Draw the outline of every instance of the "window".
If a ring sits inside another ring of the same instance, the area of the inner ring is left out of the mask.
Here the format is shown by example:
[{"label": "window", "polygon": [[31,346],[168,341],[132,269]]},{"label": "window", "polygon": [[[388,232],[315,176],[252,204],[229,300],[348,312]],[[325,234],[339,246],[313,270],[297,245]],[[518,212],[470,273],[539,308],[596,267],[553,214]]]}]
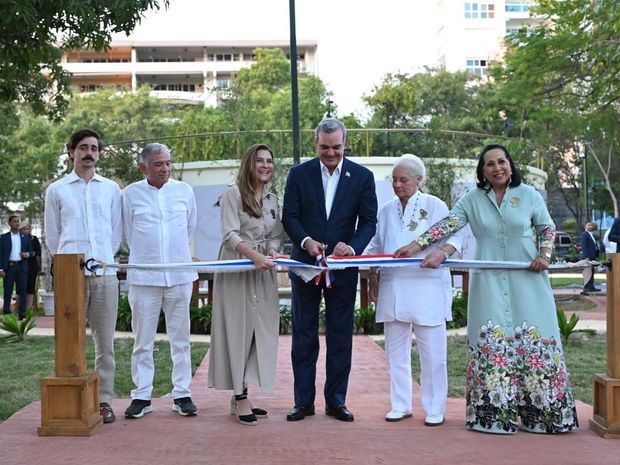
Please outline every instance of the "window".
[{"label": "window", "polygon": [[494,3],[490,2],[480,3],[482,2],[465,2],[464,15],[466,19],[493,19],[495,14]]},{"label": "window", "polygon": [[508,12],[529,12],[530,6],[531,5],[523,4],[508,4],[508,2],[505,6],[505,11]]},{"label": "window", "polygon": [[123,58],[109,58],[103,57],[101,58],[87,58],[81,59],[82,63],[124,63],[129,62],[129,59]]},{"label": "window", "polygon": [[166,91],[187,92],[195,92],[195,84],[158,84],[153,87],[153,90],[158,91]]},{"label": "window", "polygon": [[467,59],[466,64],[466,70],[470,73],[476,75],[483,76],[487,75],[488,64],[488,60],[482,59]]}]

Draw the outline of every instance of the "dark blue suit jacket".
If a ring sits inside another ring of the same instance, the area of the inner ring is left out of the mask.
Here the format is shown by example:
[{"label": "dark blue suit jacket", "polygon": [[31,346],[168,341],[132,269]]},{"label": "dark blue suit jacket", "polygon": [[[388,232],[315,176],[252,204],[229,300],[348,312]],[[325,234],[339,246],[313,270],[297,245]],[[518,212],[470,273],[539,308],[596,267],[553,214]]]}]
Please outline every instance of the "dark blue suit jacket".
[{"label": "dark blue suit jacket", "polygon": [[616,242],[616,253],[620,252],[620,217],[619,217],[615,219],[610,231],[608,238],[611,241]]},{"label": "dark blue suit jacket", "polygon": [[[9,259],[12,247],[11,232],[4,233],[0,237],[0,269],[7,271],[9,264]],[[28,252],[30,257],[35,255],[32,248],[30,235],[24,233],[20,231],[19,233],[21,241],[21,252]],[[19,265],[24,271],[28,271],[28,259],[22,259]]]},{"label": "dark blue suit jacket", "polygon": [[598,258],[599,252],[598,246],[591,236],[587,231],[583,231],[580,236],[580,248],[581,246],[580,254],[582,258],[587,259],[594,259]]},{"label": "dark blue suit jacket", "polygon": [[[302,239],[308,237],[328,245],[326,255],[331,254],[335,245],[341,241],[351,246],[357,254],[361,254],[376,232],[377,214],[377,203],[373,173],[364,167],[344,158],[342,168],[329,219],[326,214],[319,158],[318,157],[294,167],[290,170],[285,189],[282,225],[292,241],[292,258],[305,263],[313,263],[317,260],[300,247]],[[357,283],[357,269],[347,269],[348,273],[339,273],[335,285]]]}]

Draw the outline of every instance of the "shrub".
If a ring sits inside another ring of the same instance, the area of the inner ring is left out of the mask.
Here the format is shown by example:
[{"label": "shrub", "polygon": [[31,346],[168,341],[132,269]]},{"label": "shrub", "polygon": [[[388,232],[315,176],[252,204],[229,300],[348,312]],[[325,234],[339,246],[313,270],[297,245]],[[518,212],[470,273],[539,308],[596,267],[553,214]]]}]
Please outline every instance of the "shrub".
[{"label": "shrub", "polygon": [[132,316],[131,309],[129,304],[127,294],[120,294],[118,302],[118,310],[116,326],[116,331],[122,331],[129,332],[132,330],[131,325]]},{"label": "shrub", "polygon": [[212,304],[207,304],[199,307],[194,306],[190,306],[190,310],[191,332],[194,334],[211,334],[212,310]]},{"label": "shrub", "polygon": [[376,323],[376,312],[375,307],[372,305],[366,308],[356,308],[354,316],[355,330],[356,334],[362,332],[367,335],[374,334],[383,334],[383,323]]},{"label": "shrub", "polygon": [[289,330],[292,320],[292,311],[290,305],[280,305],[279,310],[280,317],[279,330],[279,334],[288,334]]},{"label": "shrub", "polygon": [[468,297],[466,292],[458,291],[453,298],[452,305],[452,312],[453,320],[447,323],[447,328],[450,329],[465,327],[467,323]]},{"label": "shrub", "polygon": [[579,321],[580,317],[574,313],[571,316],[569,320],[567,320],[566,315],[564,311],[560,309],[556,309],[559,330],[563,345],[567,345],[568,343],[569,337],[573,334],[578,332],[582,333],[586,333],[591,335],[595,334],[595,331],[590,329],[575,329],[576,325]]},{"label": "shrub", "polygon": [[0,345],[15,342],[24,342],[27,334],[32,328],[36,326],[36,319],[31,308],[30,307],[27,311],[24,319],[20,321],[12,314],[4,315],[0,322],[0,328],[9,334],[0,337]]}]

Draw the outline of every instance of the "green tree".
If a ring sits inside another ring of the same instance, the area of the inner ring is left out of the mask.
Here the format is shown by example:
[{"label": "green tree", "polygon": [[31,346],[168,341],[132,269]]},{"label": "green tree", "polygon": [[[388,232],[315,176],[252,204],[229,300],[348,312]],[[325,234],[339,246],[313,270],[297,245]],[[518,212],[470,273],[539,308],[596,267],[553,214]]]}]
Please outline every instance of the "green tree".
[{"label": "green tree", "polygon": [[[233,123],[234,131],[270,130],[289,128],[291,123],[291,98],[289,61],[281,49],[254,49],[256,61],[251,67],[239,71],[232,87],[229,91],[222,93],[222,102],[221,109]],[[300,128],[305,129],[313,129],[327,111],[327,105],[330,95],[321,80],[315,76],[301,73],[298,77]],[[237,137],[237,153],[240,155],[246,147],[261,140],[273,146],[279,154],[289,156],[292,152],[291,135],[282,136],[274,133],[262,136],[252,135]],[[312,136],[304,134],[301,146],[307,151],[312,151]]]},{"label": "green tree", "polygon": [[590,171],[588,185],[599,187],[596,207],[610,208],[618,216],[617,183],[620,178],[620,155],[618,151],[620,139],[616,124],[620,118],[620,94],[618,74],[620,67],[620,6],[614,1],[567,0],[563,1],[540,0],[535,12],[543,20],[539,24],[508,37],[505,61],[492,71],[498,85],[498,93],[507,111],[520,127],[527,128],[524,135],[547,156],[545,167],[555,185],[567,196],[567,206],[573,210],[579,223],[586,221],[579,197],[583,195],[583,180],[580,173],[582,161],[578,158],[579,146],[586,143],[590,166],[597,168]]},{"label": "green tree", "polygon": [[57,118],[68,105],[69,77],[60,64],[63,50],[86,48],[103,51],[108,45],[113,33],[124,32],[128,34],[133,30],[146,10],[160,8],[160,4],[167,7],[169,0],[118,0],[102,2],[71,0],[41,1],[35,0],[3,1],[0,12],[0,103],[10,104],[22,100],[28,103],[38,112],[44,112]]},{"label": "green tree", "polygon": [[146,142],[155,141],[169,134],[173,112],[166,110],[162,101],[149,96],[150,87],[144,86],[135,92],[118,93],[114,88],[106,89],[81,98],[72,99],[66,116],[58,128],[62,142],[66,142],[71,133],[82,127],[91,127],[101,134],[104,141],[104,147],[97,169],[100,174],[114,179],[123,185],[142,179],[137,162],[138,154]]},{"label": "green tree", "polygon": [[117,93],[115,89],[108,89],[86,96],[72,100],[63,120],[55,124],[43,116],[25,110],[12,129],[11,137],[0,138],[0,178],[2,182],[0,189],[0,204],[6,211],[8,202],[18,202],[22,204],[27,217],[34,220],[40,217],[43,211],[44,191],[48,183],[72,170],[65,144],[70,135],[79,128],[90,127],[98,131],[103,136],[104,146],[97,170],[100,174],[113,178],[123,185],[143,178],[137,166],[137,154],[147,140],[156,140],[169,132],[169,115],[160,101],[149,96],[149,89],[145,87],[134,93]]},{"label": "green tree", "polygon": [[482,134],[496,133],[501,134],[502,122],[497,113],[489,110],[493,104],[488,100],[489,88],[493,85],[481,82],[480,78],[465,72],[450,72],[440,69],[427,69],[423,72],[414,74],[388,74],[380,85],[376,87],[370,95],[364,97],[371,110],[371,116],[366,127],[396,129],[420,129],[404,133],[388,133],[374,138],[372,152],[390,155],[397,155],[404,152],[413,152],[424,156],[445,157],[469,156],[479,148]]}]

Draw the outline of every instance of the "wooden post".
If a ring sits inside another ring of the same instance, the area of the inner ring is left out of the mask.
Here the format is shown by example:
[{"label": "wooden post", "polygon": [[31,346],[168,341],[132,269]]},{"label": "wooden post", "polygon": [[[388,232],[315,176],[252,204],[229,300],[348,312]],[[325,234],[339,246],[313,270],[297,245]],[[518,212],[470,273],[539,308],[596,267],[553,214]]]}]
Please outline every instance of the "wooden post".
[{"label": "wooden post", "polygon": [[620,253],[608,255],[610,259],[610,265],[607,272],[607,320],[606,324],[607,342],[607,374],[594,374],[594,391],[593,418],[589,423],[592,430],[603,437],[620,439]]},{"label": "wooden post", "polygon": [[360,305],[363,310],[369,307],[369,301],[370,303],[369,294],[369,270],[359,269],[360,285]]},{"label": "wooden post", "polygon": [[83,254],[59,254],[54,256],[55,322],[55,376],[44,378],[41,383],[41,425],[38,429],[38,436],[89,436],[102,424],[102,418],[99,414],[99,379],[96,372],[86,372],[86,351],[85,278],[84,271],[80,266]]}]

